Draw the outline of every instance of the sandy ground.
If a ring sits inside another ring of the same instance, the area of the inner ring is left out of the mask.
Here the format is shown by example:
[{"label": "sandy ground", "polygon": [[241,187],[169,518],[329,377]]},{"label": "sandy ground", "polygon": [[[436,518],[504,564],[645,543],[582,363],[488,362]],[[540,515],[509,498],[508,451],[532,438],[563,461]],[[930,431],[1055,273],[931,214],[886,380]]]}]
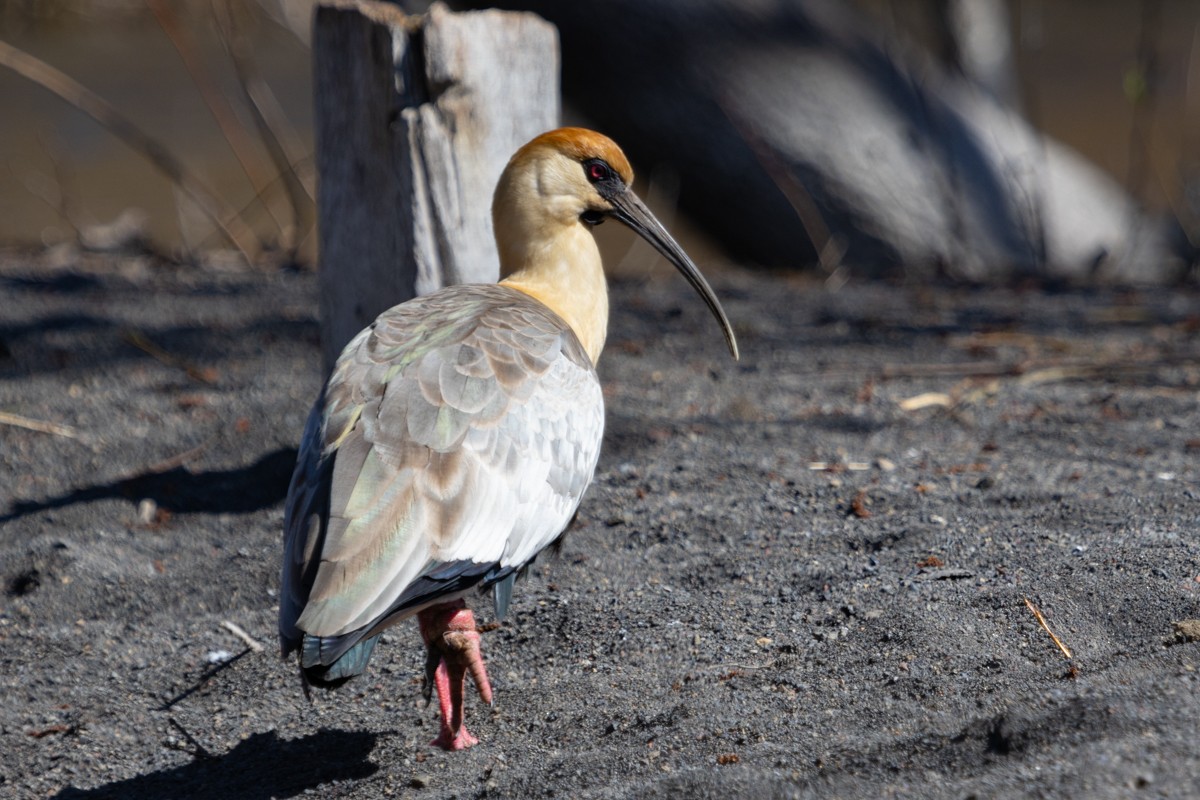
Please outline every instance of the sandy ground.
[{"label": "sandy ground", "polygon": [[[1184,621],[1199,617],[1200,296],[1195,291],[1057,292],[849,285],[833,293],[812,282],[733,272],[713,280],[740,332],[744,361],[733,364],[705,310],[680,280],[617,283],[605,378],[609,430],[596,480],[559,557],[542,559],[518,585],[510,618],[483,638],[497,699],[491,710],[472,698],[468,722],[483,744],[463,754],[430,750],[436,711],[420,701],[421,646],[413,624],[393,629],[365,678],[306,703],[293,666],[278,659],[273,637],[284,491],[299,434],[319,380],[314,280],[308,274],[201,271],[139,259],[7,254],[0,260],[0,411],[71,427],[53,434],[0,424],[0,796],[75,798],[333,798],[1200,797],[1200,647]],[[1072,656],[1068,661],[1025,602],[1035,605]],[[235,623],[266,649],[254,651],[224,623]]]}]

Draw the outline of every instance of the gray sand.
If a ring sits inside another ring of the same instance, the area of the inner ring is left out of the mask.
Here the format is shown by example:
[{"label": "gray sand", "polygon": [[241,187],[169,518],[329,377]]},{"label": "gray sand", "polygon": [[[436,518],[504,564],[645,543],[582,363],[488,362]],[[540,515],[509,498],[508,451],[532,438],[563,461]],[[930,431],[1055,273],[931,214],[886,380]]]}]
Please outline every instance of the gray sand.
[{"label": "gray sand", "polygon": [[[706,310],[680,279],[615,283],[609,346],[602,364],[609,427],[597,477],[559,556],[544,555],[517,588],[510,616],[483,640],[497,701],[491,710],[471,696],[467,722],[482,744],[462,754],[430,750],[437,710],[421,701],[422,648],[413,622],[389,632],[366,677],[305,702],[294,665],[278,659],[274,634],[283,498],[299,433],[319,383],[315,285],[310,274],[200,271],[120,258],[53,259],[9,252],[0,261],[0,411],[72,426],[79,439],[0,424],[0,796],[17,798],[558,797],[1200,797],[1200,647],[1174,625],[1200,616],[1199,470],[1200,297],[1192,289],[1135,293],[941,289],[852,284],[833,293],[810,281],[734,272],[712,276],[741,337],[743,362],[732,363]],[[1025,603],[1029,599],[1074,657],[1068,661]],[[224,622],[237,624],[266,649],[253,652]]]}]

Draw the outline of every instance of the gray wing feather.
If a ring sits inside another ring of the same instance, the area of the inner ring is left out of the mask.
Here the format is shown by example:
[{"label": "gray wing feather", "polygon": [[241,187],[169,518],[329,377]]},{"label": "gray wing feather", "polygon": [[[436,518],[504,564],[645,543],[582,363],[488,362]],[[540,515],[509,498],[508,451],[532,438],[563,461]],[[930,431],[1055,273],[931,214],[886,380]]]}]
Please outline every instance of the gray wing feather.
[{"label": "gray wing feather", "polygon": [[602,394],[593,367],[573,333],[549,309],[520,293],[502,286],[457,286],[391,309],[347,346],[307,426],[284,517],[287,534],[279,631],[286,651],[295,647],[303,633],[326,637],[373,629],[402,617],[404,593],[444,563],[493,564],[507,576],[553,541],[566,526],[593,475],[603,428]]}]

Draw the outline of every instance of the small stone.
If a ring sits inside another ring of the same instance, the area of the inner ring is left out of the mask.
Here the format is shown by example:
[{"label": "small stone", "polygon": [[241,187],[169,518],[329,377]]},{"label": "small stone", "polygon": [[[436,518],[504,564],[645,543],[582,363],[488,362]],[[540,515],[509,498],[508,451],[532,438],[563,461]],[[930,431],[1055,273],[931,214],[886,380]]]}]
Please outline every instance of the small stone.
[{"label": "small stone", "polygon": [[1183,642],[1193,642],[1200,641],[1200,619],[1190,619],[1174,623],[1175,636],[1178,641]]},{"label": "small stone", "polygon": [[428,787],[431,781],[430,776],[422,774],[418,774],[411,777],[409,781],[409,786],[412,788],[422,789]]}]

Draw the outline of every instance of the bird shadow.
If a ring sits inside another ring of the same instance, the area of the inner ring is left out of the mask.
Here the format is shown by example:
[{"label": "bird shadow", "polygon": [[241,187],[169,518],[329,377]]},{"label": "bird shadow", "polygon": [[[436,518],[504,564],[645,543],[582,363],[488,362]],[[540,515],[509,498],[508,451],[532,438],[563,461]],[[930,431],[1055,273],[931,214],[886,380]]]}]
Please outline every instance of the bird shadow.
[{"label": "bird shadow", "polygon": [[89,486],[41,501],[18,501],[13,503],[8,512],[0,516],[0,525],[33,513],[106,499],[127,499],[133,502],[150,499],[160,508],[173,513],[247,513],[274,505],[285,497],[297,454],[296,448],[282,448],[263,456],[253,464],[235,469],[194,472],[183,466],[161,471],[150,471],[108,483]]},{"label": "bird shadow", "polygon": [[223,755],[213,755],[201,749],[190,763],[110,783],[91,789],[66,787],[53,796],[54,800],[203,800],[264,800],[293,797],[333,781],[359,780],[370,777],[380,768],[368,759],[377,744],[378,733],[322,729],[315,733],[295,740],[282,740],[274,731],[254,734]]}]

